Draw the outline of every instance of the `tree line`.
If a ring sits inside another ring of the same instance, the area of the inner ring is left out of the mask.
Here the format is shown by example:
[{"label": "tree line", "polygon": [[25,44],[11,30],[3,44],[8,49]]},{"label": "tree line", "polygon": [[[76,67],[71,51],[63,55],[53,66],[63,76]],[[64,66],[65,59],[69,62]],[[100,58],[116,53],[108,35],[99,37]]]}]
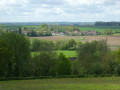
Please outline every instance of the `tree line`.
[{"label": "tree line", "polygon": [[40,51],[47,50],[45,51],[56,50],[56,51],[59,50],[76,50],[76,47],[77,43],[74,39],[66,40],[60,40],[53,42],[54,41],[44,40],[34,39],[32,40],[31,41],[31,51],[35,52]]},{"label": "tree line", "polygon": [[97,22],[96,21],[95,26],[120,26],[120,22]]},{"label": "tree line", "polygon": [[[32,43],[30,42],[29,38],[19,35],[21,34],[9,33],[1,33],[0,36],[0,77],[22,77],[37,76],[35,77],[42,76],[50,76],[69,75],[95,75],[95,74],[99,75],[103,74],[107,74],[116,75],[114,74],[120,75],[120,48],[118,51],[112,52],[111,51],[108,45],[106,40],[96,41],[81,43],[82,42],[77,43],[76,44],[74,40],[70,40],[65,44],[70,48],[75,48],[77,55],[77,59],[74,61],[70,61],[70,59],[66,57],[63,53],[58,54],[58,53],[54,51],[56,50],[53,42],[51,41],[46,41],[33,40]],[[40,53],[32,55],[31,55],[31,51],[36,51]]]}]

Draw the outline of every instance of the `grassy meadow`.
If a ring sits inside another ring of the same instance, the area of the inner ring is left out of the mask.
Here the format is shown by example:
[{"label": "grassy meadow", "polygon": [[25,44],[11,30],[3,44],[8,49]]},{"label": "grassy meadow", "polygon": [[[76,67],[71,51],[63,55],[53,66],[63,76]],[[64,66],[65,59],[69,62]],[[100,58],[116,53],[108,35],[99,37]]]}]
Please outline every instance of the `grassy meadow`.
[{"label": "grassy meadow", "polygon": [[21,80],[5,81],[0,81],[0,90],[120,90],[120,77],[92,77],[90,78],[61,78],[47,79],[43,79],[27,80]]}]

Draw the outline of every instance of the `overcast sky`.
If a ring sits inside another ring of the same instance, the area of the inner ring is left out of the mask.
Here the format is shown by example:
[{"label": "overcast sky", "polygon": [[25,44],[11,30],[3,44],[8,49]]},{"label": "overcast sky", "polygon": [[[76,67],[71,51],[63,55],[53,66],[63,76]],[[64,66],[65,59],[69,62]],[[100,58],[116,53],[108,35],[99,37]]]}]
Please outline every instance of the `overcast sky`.
[{"label": "overcast sky", "polygon": [[58,22],[62,21],[75,22],[87,22],[104,21],[120,21],[120,0],[0,0],[0,22],[44,22],[42,21],[49,22],[54,22],[54,21]]}]

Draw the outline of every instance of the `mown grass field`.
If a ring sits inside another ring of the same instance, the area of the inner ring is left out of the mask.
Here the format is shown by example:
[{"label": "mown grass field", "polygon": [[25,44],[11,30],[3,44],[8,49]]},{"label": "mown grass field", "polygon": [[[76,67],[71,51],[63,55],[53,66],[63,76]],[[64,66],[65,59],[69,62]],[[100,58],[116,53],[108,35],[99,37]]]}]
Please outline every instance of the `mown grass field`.
[{"label": "mown grass field", "polygon": [[[76,57],[76,51],[70,51],[66,50],[62,50],[60,51],[56,51],[59,55],[59,53],[63,53],[66,57]],[[35,54],[39,54],[39,52],[32,52],[33,53],[31,53],[33,57]]]},{"label": "mown grass field", "polygon": [[91,78],[60,78],[48,79],[44,79],[28,80],[23,80],[7,81],[0,81],[0,90],[120,90],[120,77],[93,77]]}]

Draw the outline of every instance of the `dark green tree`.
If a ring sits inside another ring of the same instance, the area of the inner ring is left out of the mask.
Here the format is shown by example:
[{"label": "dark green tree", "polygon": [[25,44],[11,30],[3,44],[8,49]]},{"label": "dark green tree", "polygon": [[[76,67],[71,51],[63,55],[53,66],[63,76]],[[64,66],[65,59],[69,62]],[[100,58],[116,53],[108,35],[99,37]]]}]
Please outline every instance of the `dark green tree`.
[{"label": "dark green tree", "polygon": [[41,49],[41,47],[42,41],[37,39],[33,39],[35,40],[32,40],[32,46],[31,44],[32,48],[32,51],[40,51]]},{"label": "dark green tree", "polygon": [[68,58],[67,59],[63,53],[60,53],[59,58],[58,65],[58,69],[57,67],[58,71],[58,75],[70,75],[72,72],[71,66],[71,62]]},{"label": "dark green tree", "polygon": [[40,26],[40,30],[45,31],[43,30],[48,30],[48,25],[44,23],[41,25]]},{"label": "dark green tree", "polygon": [[116,53],[116,59],[120,64],[120,48],[119,48]]},{"label": "dark green tree", "polygon": [[76,41],[74,39],[70,39],[68,42],[68,49],[71,50],[75,50],[76,48]]},{"label": "dark green tree", "polygon": [[108,53],[110,51],[109,46],[108,46],[106,41],[102,40],[100,41],[92,41],[90,44],[89,42],[82,44],[83,43],[79,44],[79,46],[77,48],[77,54],[79,62],[79,67],[80,65],[79,69],[81,74],[100,74],[102,73],[102,69],[103,69],[101,65],[102,65],[101,63],[103,59],[101,58],[105,57],[106,53]]},{"label": "dark green tree", "polygon": [[2,39],[0,37],[0,76],[4,76],[7,77],[12,76],[12,72],[13,62],[13,48],[6,42]]},{"label": "dark green tree", "polygon": [[39,55],[35,55],[32,59],[32,61],[34,65],[33,64],[34,72],[35,76],[46,76],[51,75],[55,76],[56,74],[56,69],[57,61],[57,57],[56,53],[52,51],[51,52],[43,51],[45,52],[40,52]]},{"label": "dark green tree", "polygon": [[35,37],[36,35],[37,37],[37,32],[33,30],[31,32],[31,36]]},{"label": "dark green tree", "polygon": [[3,31],[2,30],[2,26],[0,24],[0,35]]},{"label": "dark green tree", "polygon": [[18,29],[19,34],[22,34],[22,30],[20,26]]},{"label": "dark green tree", "polygon": [[113,66],[114,64],[113,68],[114,66],[114,71],[113,69],[114,73],[115,74],[116,74],[120,75],[120,47],[115,53],[115,60]]},{"label": "dark green tree", "polygon": [[53,41],[46,41],[35,39],[32,40],[31,48],[32,46],[32,51],[53,51],[54,49],[54,45]]},{"label": "dark green tree", "polygon": [[12,33],[5,33],[1,35],[0,34],[0,38],[1,38],[11,46],[12,49],[13,47],[13,63],[12,63],[14,66],[14,70],[13,73],[14,71],[14,76],[26,76],[27,74],[27,66],[29,61],[30,55],[30,44],[28,39],[18,34]]}]

